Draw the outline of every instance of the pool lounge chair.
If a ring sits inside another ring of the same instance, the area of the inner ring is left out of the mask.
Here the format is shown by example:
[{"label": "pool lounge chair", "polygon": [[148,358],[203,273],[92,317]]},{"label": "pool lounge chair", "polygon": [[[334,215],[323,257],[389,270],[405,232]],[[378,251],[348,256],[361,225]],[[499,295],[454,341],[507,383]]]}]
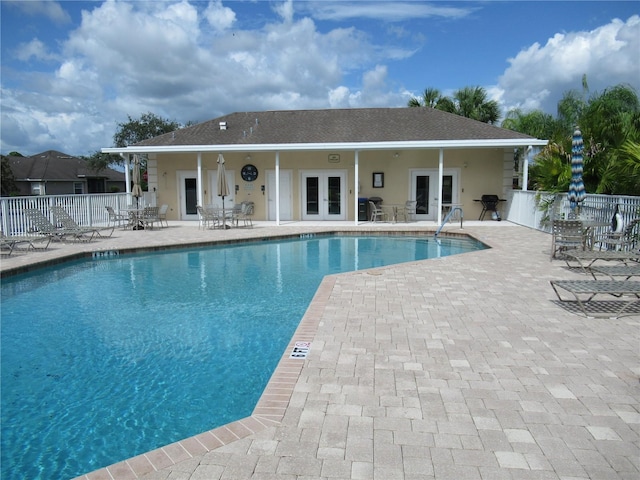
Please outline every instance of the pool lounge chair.
[{"label": "pool lounge chair", "polygon": [[31,224],[33,231],[42,235],[46,235],[50,236],[51,240],[63,241],[68,237],[77,241],[89,242],[93,239],[95,232],[87,232],[83,230],[63,228],[57,228],[39,209],[25,209],[24,213]]},{"label": "pool lounge chair", "polygon": [[[48,235],[38,236],[13,236],[15,235],[8,236],[0,231],[0,250],[2,250],[2,255],[6,255],[8,256],[12,254],[14,250],[23,250],[18,246],[23,245],[27,245],[26,250],[46,250],[50,243],[52,237]],[[46,242],[46,246],[42,247],[36,247],[35,242]]]},{"label": "pool lounge chair", "polygon": [[594,279],[598,279],[601,276],[605,276],[613,280],[617,277],[621,277],[625,280],[629,280],[633,277],[640,277],[640,263],[635,263],[627,265],[592,265],[589,269]]},{"label": "pool lounge chair", "polygon": [[[51,206],[51,212],[57,224],[61,225],[65,229],[72,231],[73,230],[87,234],[92,233],[100,237],[112,235],[115,229],[115,225],[104,227],[86,227],[78,225],[71,215],[61,206]],[[102,235],[100,231],[109,231],[108,235]]]},{"label": "pool lounge chair", "polygon": [[[564,253],[564,259],[567,265],[571,268],[581,268],[586,272],[595,263],[599,261],[616,261],[625,264],[630,264],[640,262],[640,251],[619,251],[613,250],[611,251],[573,250]],[[577,265],[571,263],[573,262],[577,263]]]},{"label": "pool lounge chair", "polygon": [[610,231],[601,236],[594,238],[594,244],[599,245],[599,250],[606,249],[607,251],[614,250],[632,250],[638,247],[640,240],[640,218],[635,218],[620,232]]},{"label": "pool lounge chair", "polygon": [[[636,304],[640,304],[640,282],[629,280],[620,281],[602,280],[558,280],[550,282],[560,302],[572,302],[561,297],[560,289],[573,295],[573,300],[586,317],[617,318],[621,316]],[[594,297],[603,295],[616,297],[618,301],[594,302]],[[630,314],[637,314],[634,309]]]}]

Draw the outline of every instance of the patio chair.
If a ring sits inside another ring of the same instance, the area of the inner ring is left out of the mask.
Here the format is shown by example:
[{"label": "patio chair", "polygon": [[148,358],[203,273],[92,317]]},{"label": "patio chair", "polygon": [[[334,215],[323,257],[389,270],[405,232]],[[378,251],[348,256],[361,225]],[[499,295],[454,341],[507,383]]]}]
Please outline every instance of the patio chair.
[{"label": "patio chair", "polygon": [[552,224],[552,232],[551,259],[558,258],[557,255],[570,249],[585,249],[585,241],[583,223],[579,220],[554,220]]},{"label": "patio chair", "polygon": [[375,222],[378,220],[385,221],[387,218],[387,213],[383,211],[383,209],[377,205],[377,204],[372,201],[369,201],[371,216],[371,222]]},{"label": "patio chair", "polygon": [[89,231],[89,232],[82,230],[56,227],[39,209],[25,209],[24,214],[31,224],[33,231],[43,235],[49,236],[51,240],[62,241],[71,236],[72,240],[88,242],[92,240],[95,234],[95,231]]},{"label": "patio chair", "polygon": [[[25,244],[27,245],[27,250],[47,250],[51,240],[51,235],[35,236],[13,236],[15,235],[8,236],[4,234],[4,232],[0,231],[0,250],[5,251],[1,254],[9,256],[13,253],[14,250],[21,250],[18,246]],[[43,247],[36,247],[33,242],[42,242],[46,241],[46,245]]]},{"label": "patio chair", "polygon": [[[50,208],[55,221],[64,228],[70,230],[75,230],[79,232],[90,233],[92,232],[100,237],[107,236],[111,236],[115,230],[115,226],[99,227],[90,227],[80,226],[63,207],[58,206],[54,206]],[[109,235],[103,235],[99,232],[110,230]]]},{"label": "patio chair", "polygon": [[159,207],[155,206],[147,206],[149,207],[144,207],[141,219],[143,223],[144,229],[153,229],[154,223],[160,222],[159,215]]},{"label": "patio chair", "polygon": [[106,209],[108,213],[108,225],[118,226],[118,227],[122,226],[126,228],[129,221],[129,215],[118,213],[117,214],[113,208],[114,207],[106,206]]},{"label": "patio chair", "polygon": [[405,207],[398,210],[398,215],[403,217],[405,222],[409,222],[415,220],[417,201],[412,201],[410,200],[405,202]]},{"label": "patio chair", "polygon": [[239,210],[235,215],[234,219],[237,227],[239,226],[239,222],[243,220],[243,227],[253,227],[252,221],[252,217],[254,212],[254,202],[246,201],[242,201]]},{"label": "patio chair", "polygon": [[169,206],[167,204],[163,204],[159,209],[158,214],[158,220],[160,224],[160,227],[163,228],[163,222],[168,228],[167,215],[168,210]]},{"label": "patio chair", "polygon": [[620,232],[612,231],[606,233],[602,236],[593,238],[594,244],[599,246],[599,250],[621,250],[625,251],[632,250],[640,243],[640,218],[635,218],[625,227]]},{"label": "patio chair", "polygon": [[219,223],[220,219],[217,211],[211,208],[206,208],[201,206],[197,206],[196,208],[199,218],[199,228],[201,227],[204,229],[210,228],[214,228]]}]

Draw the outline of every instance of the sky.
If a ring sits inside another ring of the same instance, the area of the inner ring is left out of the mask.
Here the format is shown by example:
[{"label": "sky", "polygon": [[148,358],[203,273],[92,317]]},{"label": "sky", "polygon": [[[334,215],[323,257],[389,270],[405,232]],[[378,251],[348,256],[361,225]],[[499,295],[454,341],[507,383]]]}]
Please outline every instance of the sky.
[{"label": "sky", "polygon": [[419,97],[426,88],[435,88],[447,96],[464,87],[484,87],[490,98],[498,101],[503,114],[516,107],[526,112],[538,108],[555,116],[558,101],[567,90],[582,91],[582,77],[586,74],[591,94],[619,84],[631,85],[640,95],[640,3],[636,1],[389,1],[223,1],[219,0],[143,1],[0,1],[0,154],[16,151],[28,156],[50,149],[81,157],[114,145],[113,136],[121,124],[149,112],[178,124],[197,123],[235,112],[298,109],[405,107],[410,97]]}]

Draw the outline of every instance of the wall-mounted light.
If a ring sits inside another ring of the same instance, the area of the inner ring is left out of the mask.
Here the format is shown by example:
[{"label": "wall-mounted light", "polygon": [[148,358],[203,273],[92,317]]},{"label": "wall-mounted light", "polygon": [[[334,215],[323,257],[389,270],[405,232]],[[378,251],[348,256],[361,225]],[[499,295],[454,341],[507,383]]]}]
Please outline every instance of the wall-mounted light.
[{"label": "wall-mounted light", "polygon": [[239,191],[239,186],[237,183],[235,186],[235,193],[237,194]]},{"label": "wall-mounted light", "polygon": [[394,154],[394,158],[398,158],[399,156],[399,152],[395,152]]},{"label": "wall-mounted light", "polygon": [[251,162],[251,155],[249,154],[247,154],[246,158],[245,156],[245,161],[249,162],[250,160]]},{"label": "wall-mounted light", "polygon": [[465,168],[469,167],[468,166],[467,162],[464,162],[463,167]]},{"label": "wall-mounted light", "polygon": [[263,195],[264,195],[265,189],[265,185],[261,185],[261,190]]}]

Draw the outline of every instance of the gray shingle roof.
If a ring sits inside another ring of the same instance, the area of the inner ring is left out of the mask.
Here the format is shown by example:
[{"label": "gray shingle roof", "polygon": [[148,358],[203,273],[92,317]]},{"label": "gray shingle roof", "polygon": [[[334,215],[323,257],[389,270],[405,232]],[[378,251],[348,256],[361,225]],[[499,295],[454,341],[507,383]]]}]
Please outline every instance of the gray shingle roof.
[{"label": "gray shingle roof", "polygon": [[96,172],[88,168],[87,161],[58,151],[50,150],[27,157],[8,156],[8,159],[13,173],[16,180],[51,180],[66,181],[77,180],[84,177],[97,178],[105,178],[114,181],[124,181],[124,173],[109,168]]},{"label": "gray shingle roof", "polygon": [[[488,140],[533,139],[530,136],[427,107],[407,108],[383,108],[241,112],[227,115],[150,139],[136,144],[142,146],[221,145],[239,145],[374,142]],[[226,122],[226,130],[220,129],[220,122]]]}]

